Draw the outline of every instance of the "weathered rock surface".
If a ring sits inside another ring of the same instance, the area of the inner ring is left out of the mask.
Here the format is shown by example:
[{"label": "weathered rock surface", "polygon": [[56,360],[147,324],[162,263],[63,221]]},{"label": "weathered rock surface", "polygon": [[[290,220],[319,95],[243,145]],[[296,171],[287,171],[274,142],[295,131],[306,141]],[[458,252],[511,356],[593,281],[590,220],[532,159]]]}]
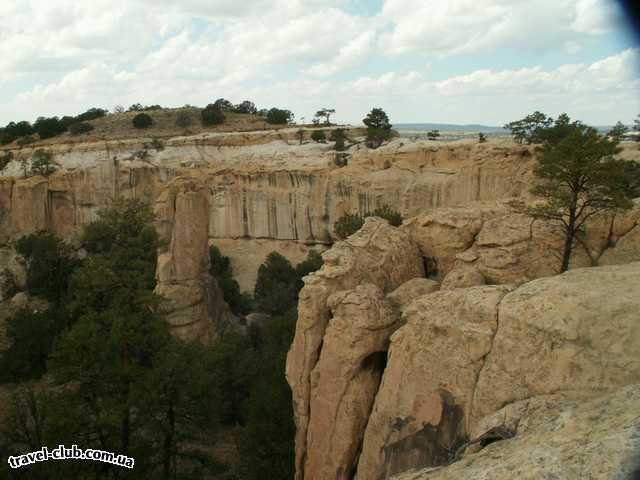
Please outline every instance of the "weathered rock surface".
[{"label": "weathered rock surface", "polygon": [[414,278],[404,283],[388,295],[388,299],[395,308],[402,312],[410,305],[412,301],[430,293],[432,293],[440,289],[439,283],[433,280],[425,278]]},{"label": "weathered rock surface", "polygon": [[[97,210],[110,204],[115,196],[143,198],[154,202],[172,179],[179,176],[196,178],[209,188],[209,238],[213,242],[237,240],[222,254],[239,257],[246,239],[281,242],[274,247],[293,250],[288,241],[304,246],[323,245],[332,242],[333,223],[346,211],[366,212],[387,203],[407,217],[435,207],[526,195],[533,157],[521,157],[526,148],[507,144],[481,145],[463,142],[438,146],[419,142],[408,146],[396,141],[375,151],[355,146],[349,165],[340,169],[334,162],[335,154],[328,145],[288,143],[286,132],[264,133],[223,134],[165,139],[163,150],[149,147],[150,139],[128,139],[116,142],[74,143],[53,145],[49,148],[61,170],[46,178],[42,177],[21,178],[20,159],[29,159],[34,149],[14,150],[14,160],[0,174],[0,242],[32,231],[47,229],[67,239],[80,231],[85,224],[95,219]],[[251,275],[242,288],[250,291]]]},{"label": "weathered rock surface", "polygon": [[484,367],[479,377],[472,415],[477,420],[506,404],[538,395],[560,392],[587,392],[593,394],[608,391],[632,383],[640,383],[640,262],[626,265],[579,269],[558,276],[539,279],[528,283],[505,297],[501,303],[499,313],[499,328]]},{"label": "weathered rock surface", "polygon": [[640,385],[634,383],[613,393],[586,400],[569,400],[552,396],[536,397],[505,408],[494,415],[496,421],[501,425],[506,421],[515,429],[515,437],[489,444],[476,453],[467,455],[448,466],[409,471],[394,477],[393,480],[536,480],[550,478],[567,480],[606,479],[633,480],[640,471]]},{"label": "weathered rock surface", "polygon": [[[430,277],[441,279],[443,289],[458,288],[485,284],[520,284],[534,279],[559,273],[564,236],[560,224],[531,217],[519,212],[525,205],[514,201],[471,203],[462,207],[449,207],[436,209],[406,221],[402,228],[408,231],[431,266]],[[640,254],[640,234],[637,228],[640,206],[613,218],[605,216],[595,217],[586,227],[586,235],[574,248],[569,268],[577,268],[603,264],[619,264],[637,260]]]},{"label": "weathered rock surface", "polygon": [[[354,289],[359,285],[370,283],[376,286],[384,293],[391,292],[411,278],[424,277],[423,264],[417,248],[403,231],[389,225],[386,221],[376,218],[368,218],[360,230],[345,241],[337,242],[332,249],[323,254],[324,266],[304,279],[305,285],[300,294],[295,337],[288,355],[286,375],[292,390],[296,423],[296,478],[302,479],[306,462],[316,463],[312,456],[326,453],[308,449],[308,428],[315,414],[311,405],[312,373],[325,349],[332,349],[331,345],[324,341],[327,326],[331,320],[331,308],[329,298],[335,293]],[[366,325],[366,318],[361,322]]]},{"label": "weathered rock surface", "polygon": [[362,439],[384,367],[389,338],[399,324],[399,316],[385,299],[384,293],[377,287],[370,284],[361,284],[353,290],[333,293],[327,301],[333,315],[327,327],[319,359],[311,374],[310,405],[311,414],[308,427],[305,478],[324,478],[349,479],[353,476]]},{"label": "weathered rock surface", "polygon": [[476,382],[492,343],[497,328],[498,305],[510,288],[505,286],[486,286],[473,288],[435,292],[415,301],[404,311],[403,320],[407,323],[392,336],[387,366],[366,431],[357,474],[359,479],[384,479],[417,465],[425,466],[442,464],[448,457],[449,452],[467,435],[469,418]]},{"label": "weathered rock surface", "polygon": [[208,235],[209,206],[206,187],[195,181],[187,181],[178,179],[172,182],[156,203],[157,225],[161,240],[167,245],[159,254],[156,274],[157,280],[156,293],[168,299],[167,312],[167,320],[173,328],[174,333],[181,337],[200,340],[205,343],[210,342],[218,332],[216,326],[220,326],[228,312],[221,293],[209,272]]}]

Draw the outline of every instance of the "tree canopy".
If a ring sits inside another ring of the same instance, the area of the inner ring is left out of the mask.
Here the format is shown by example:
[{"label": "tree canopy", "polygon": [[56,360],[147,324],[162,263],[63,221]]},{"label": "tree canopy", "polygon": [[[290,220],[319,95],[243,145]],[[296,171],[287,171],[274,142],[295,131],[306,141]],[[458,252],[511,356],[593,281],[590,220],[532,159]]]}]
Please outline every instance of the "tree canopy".
[{"label": "tree canopy", "polygon": [[373,108],[362,121],[367,127],[367,145],[372,148],[377,148],[385,141],[389,140],[392,136],[391,125],[388,117],[385,111],[380,108]]},{"label": "tree canopy", "polygon": [[544,199],[544,203],[529,210],[532,215],[556,221],[562,224],[565,234],[565,241],[562,254],[561,271],[566,271],[569,266],[572,250],[588,219],[601,212],[622,210],[632,207],[631,199],[639,195],[638,180],[630,181],[629,175],[636,175],[635,170],[628,162],[613,157],[619,150],[617,142],[600,135],[595,129],[578,122],[569,122],[567,116],[562,116],[546,132],[539,132],[546,139],[534,173],[542,181],[532,189],[532,193]]},{"label": "tree canopy", "polygon": [[553,123],[553,119],[538,111],[531,114],[522,119],[505,124],[504,128],[510,130],[516,142],[523,144],[541,143],[542,140],[540,134],[543,130],[548,129]]}]

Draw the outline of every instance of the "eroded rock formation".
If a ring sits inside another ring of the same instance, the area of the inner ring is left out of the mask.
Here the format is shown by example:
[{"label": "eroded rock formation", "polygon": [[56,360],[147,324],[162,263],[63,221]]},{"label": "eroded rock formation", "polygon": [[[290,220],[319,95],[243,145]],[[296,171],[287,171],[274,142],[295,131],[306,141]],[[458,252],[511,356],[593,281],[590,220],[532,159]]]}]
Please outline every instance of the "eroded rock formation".
[{"label": "eroded rock formation", "polygon": [[[385,480],[417,467],[416,478],[472,478],[460,473],[459,459],[477,453],[485,464],[491,457],[482,449],[488,444],[517,441],[524,446],[546,436],[553,440],[568,434],[571,448],[578,448],[571,427],[553,434],[559,419],[540,419],[536,415],[574,415],[576,423],[587,422],[584,412],[574,412],[575,404],[640,382],[640,263],[574,269],[562,275],[554,275],[558,258],[539,255],[556,247],[551,224],[526,217],[507,204],[436,210],[399,228],[405,238],[403,248],[420,262],[426,257],[442,268],[436,276],[445,277],[442,285],[415,272],[392,291],[388,283],[389,263],[368,261],[366,251],[345,248],[342,243],[325,253],[326,268],[308,278],[299,305],[300,320],[287,363],[288,378],[295,397],[297,479],[334,479]],[[615,219],[597,219],[586,238],[583,253],[576,254],[576,263],[602,256],[611,237],[620,246],[636,228],[636,210]],[[371,243],[373,221],[369,220],[364,229],[347,240],[365,247]],[[625,455],[618,455],[605,466],[590,458],[594,470],[613,474]],[[373,369],[362,368],[363,359],[380,352]],[[503,470],[489,467],[477,478],[492,478]],[[596,446],[605,439],[594,435],[591,455],[597,457]],[[346,267],[331,275],[335,257]],[[569,478],[584,478],[568,464]],[[618,430],[619,439],[630,439],[629,430]],[[548,472],[565,472],[559,463]],[[475,282],[501,284],[473,286]],[[446,243],[447,233],[455,242]]]},{"label": "eroded rock formation", "polygon": [[193,180],[175,179],[156,201],[157,227],[164,245],[159,253],[156,274],[157,280],[156,293],[168,299],[167,310],[167,320],[173,328],[174,333],[184,338],[198,339],[207,344],[215,337],[230,314],[221,293],[209,272],[208,235],[209,208],[207,190],[203,184]]},{"label": "eroded rock formation", "polygon": [[[356,410],[354,423],[344,428],[354,433],[361,430],[377,388],[379,353],[386,351],[386,340],[393,330],[396,320],[390,307],[381,298],[382,294],[389,293],[408,280],[424,276],[422,261],[417,248],[402,231],[377,218],[368,218],[361,229],[345,241],[337,242],[330,251],[323,253],[324,264],[322,269],[305,278],[305,285],[300,294],[295,337],[287,361],[287,379],[292,388],[296,423],[296,456],[297,478],[303,478],[304,469],[318,468],[329,455],[329,450],[310,447],[320,441],[321,434],[318,429],[334,430],[340,428],[335,419],[350,409]],[[349,445],[347,454],[333,460],[340,470],[341,478],[349,478],[359,441],[348,437],[342,437]],[[320,400],[331,393],[322,410],[334,412],[334,418],[312,418],[312,401],[318,391],[325,392]],[[335,368],[343,368],[352,378],[360,377],[351,390],[350,382],[337,384],[331,372]],[[340,333],[348,327],[352,342],[345,353]],[[361,322],[357,323],[348,315],[362,309]],[[354,348],[357,339],[367,339],[362,347]],[[377,286],[364,290],[356,288],[368,283]],[[348,361],[338,355],[344,355],[350,356]],[[337,317],[332,319],[332,308]],[[367,333],[375,335],[369,340]],[[330,448],[325,439],[322,444]]]}]

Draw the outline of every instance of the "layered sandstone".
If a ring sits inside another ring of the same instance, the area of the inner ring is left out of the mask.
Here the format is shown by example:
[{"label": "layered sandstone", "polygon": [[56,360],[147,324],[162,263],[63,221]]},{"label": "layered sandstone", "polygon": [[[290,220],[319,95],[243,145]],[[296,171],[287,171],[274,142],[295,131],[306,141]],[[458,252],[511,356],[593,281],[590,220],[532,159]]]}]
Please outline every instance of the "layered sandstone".
[{"label": "layered sandstone", "polygon": [[34,149],[28,147],[14,150],[14,159],[0,174],[0,242],[36,230],[47,229],[70,240],[117,196],[144,198],[154,203],[175,177],[195,178],[207,185],[209,201],[209,241],[221,247],[222,253],[230,257],[235,271],[243,272],[240,281],[242,290],[253,290],[254,272],[263,260],[247,254],[246,240],[258,240],[284,254],[293,252],[300,259],[311,248],[333,243],[333,223],[345,212],[365,212],[387,203],[407,218],[429,209],[481,200],[490,200],[527,196],[534,154],[528,148],[506,143],[477,144],[464,141],[436,146],[426,142],[404,144],[398,140],[373,152],[358,145],[351,148],[348,166],[340,168],[335,163],[335,153],[330,145],[292,142],[293,132],[275,132],[221,133],[163,139],[158,146],[149,138],[87,143],[63,143],[47,146],[60,170],[49,177],[24,178],[20,160],[29,160]]},{"label": "layered sandstone", "polygon": [[159,253],[156,272],[157,284],[155,291],[166,299],[167,320],[176,335],[184,338],[197,339],[205,343],[211,342],[218,333],[230,314],[221,293],[209,272],[208,235],[209,208],[207,190],[203,184],[192,180],[175,179],[156,201],[157,229],[164,245]]}]

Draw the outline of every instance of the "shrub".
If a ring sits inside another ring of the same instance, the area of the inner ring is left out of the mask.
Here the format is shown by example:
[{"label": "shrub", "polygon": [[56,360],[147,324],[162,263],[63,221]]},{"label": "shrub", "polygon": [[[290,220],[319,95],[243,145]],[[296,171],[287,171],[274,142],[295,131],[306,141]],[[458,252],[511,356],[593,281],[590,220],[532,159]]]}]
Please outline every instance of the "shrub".
[{"label": "shrub", "polygon": [[90,124],[86,122],[77,122],[79,123],[74,123],[69,126],[69,133],[74,136],[83,134],[93,130],[94,129],[93,125]]},{"label": "shrub", "polygon": [[402,215],[398,212],[394,210],[388,205],[385,204],[381,207],[379,207],[372,212],[365,214],[365,217],[373,216],[382,218],[388,221],[391,226],[398,227],[402,224],[403,220]]},{"label": "shrub", "polygon": [[58,135],[66,131],[66,128],[62,122],[56,117],[44,118],[46,117],[39,117],[34,124],[33,128],[38,135],[39,135],[40,139],[47,139]]},{"label": "shrub", "polygon": [[223,294],[224,300],[229,306],[232,312],[237,315],[246,315],[251,311],[252,305],[252,300],[248,294],[240,293],[239,285],[233,277],[232,269],[229,258],[222,255],[218,247],[213,245],[209,247],[210,263],[210,273],[216,280]]},{"label": "shrub", "polygon": [[55,304],[61,303],[66,292],[70,277],[78,262],[74,257],[70,248],[61,240],[46,231],[21,237],[16,243],[16,251],[28,260],[26,286],[29,294],[42,297]]},{"label": "shrub", "polygon": [[337,237],[341,239],[345,239],[359,230],[363,226],[364,222],[364,217],[357,213],[355,214],[346,213],[338,219],[334,224],[334,231]]},{"label": "shrub", "polygon": [[7,152],[3,152],[0,156],[0,171],[2,171],[10,162],[13,158],[13,152],[9,151],[5,151]]},{"label": "shrub", "polygon": [[144,113],[139,113],[134,117],[132,122],[134,127],[140,129],[146,128],[150,127],[153,123],[153,120],[148,114]]},{"label": "shrub", "polygon": [[359,230],[363,226],[365,218],[373,216],[382,218],[388,221],[390,225],[397,227],[402,224],[403,218],[400,213],[392,209],[387,204],[371,212],[367,212],[363,215],[356,213],[354,214],[346,213],[335,222],[334,227],[334,231],[337,237],[341,239],[345,239]]},{"label": "shrub", "polygon": [[225,111],[231,111],[235,108],[234,107],[232,103],[226,99],[222,98],[220,98],[215,101],[213,105],[218,109],[224,112]]},{"label": "shrub", "polygon": [[346,136],[344,129],[339,128],[332,131],[330,136],[330,140],[335,142],[334,149],[337,151],[344,151],[346,148],[345,144]]},{"label": "shrub", "polygon": [[35,143],[36,139],[31,135],[27,135],[22,137],[18,138],[16,142],[18,146],[22,147],[30,144]]},{"label": "shrub", "polygon": [[176,122],[175,123],[177,127],[184,128],[186,129],[192,125],[193,121],[191,114],[188,112],[182,111],[184,112],[179,112],[176,118]]},{"label": "shrub", "polygon": [[266,115],[267,122],[271,124],[287,124],[293,120],[293,113],[290,111],[285,109],[271,108]]},{"label": "shrub", "polygon": [[202,124],[206,126],[217,125],[224,123],[225,117],[223,111],[214,104],[209,104],[202,110],[201,115]]},{"label": "shrub", "polygon": [[485,143],[487,140],[486,136],[481,132],[479,134],[479,143]]},{"label": "shrub", "polygon": [[248,100],[246,100],[241,103],[236,105],[232,108],[235,113],[246,114],[255,114],[257,113],[257,109],[254,103]]},{"label": "shrub", "polygon": [[16,278],[12,271],[7,268],[2,271],[0,278],[0,293],[4,299],[9,299],[15,295],[19,290],[17,284]]},{"label": "shrub", "polygon": [[79,122],[84,122],[92,120],[106,116],[107,110],[99,108],[90,108],[85,112],[76,116],[75,120]]},{"label": "shrub", "polygon": [[255,288],[254,298],[256,307],[259,311],[274,315],[283,313],[295,305],[297,301],[298,287],[298,276],[296,271],[289,261],[279,253],[275,252],[271,252],[268,256],[264,264],[259,267]]},{"label": "shrub", "polygon": [[51,153],[42,149],[38,149],[33,153],[32,157],[31,168],[31,174],[36,175],[48,176],[55,171],[57,167],[53,162]]},{"label": "shrub", "polygon": [[318,143],[325,143],[326,141],[326,135],[324,131],[325,130],[314,130],[311,134],[311,139]]}]

